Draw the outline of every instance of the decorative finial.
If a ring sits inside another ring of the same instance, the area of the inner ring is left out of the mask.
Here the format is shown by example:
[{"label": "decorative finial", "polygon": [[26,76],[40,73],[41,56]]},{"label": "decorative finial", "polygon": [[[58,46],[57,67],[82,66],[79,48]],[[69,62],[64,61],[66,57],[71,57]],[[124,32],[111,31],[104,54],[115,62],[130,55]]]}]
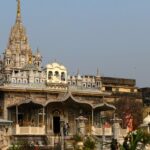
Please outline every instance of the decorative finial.
[{"label": "decorative finial", "polygon": [[31,64],[32,64],[32,54],[29,54],[29,58],[28,63]]},{"label": "decorative finial", "polygon": [[37,48],[37,55],[39,52],[39,48]]},{"label": "decorative finial", "polygon": [[17,13],[16,22],[21,22],[21,11],[20,0],[17,0]]},{"label": "decorative finial", "polygon": [[77,70],[77,75],[81,74],[80,73],[79,67]]},{"label": "decorative finial", "polygon": [[97,68],[97,75],[99,78],[100,75],[99,68]]}]

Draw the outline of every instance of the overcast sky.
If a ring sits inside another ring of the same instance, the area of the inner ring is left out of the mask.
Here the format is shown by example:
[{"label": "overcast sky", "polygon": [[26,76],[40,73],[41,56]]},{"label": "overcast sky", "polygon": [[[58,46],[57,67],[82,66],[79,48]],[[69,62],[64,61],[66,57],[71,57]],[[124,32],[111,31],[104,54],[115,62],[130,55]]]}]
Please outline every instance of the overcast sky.
[{"label": "overcast sky", "polygon": [[[35,51],[37,47],[39,48],[43,57],[43,64],[55,61],[55,59],[59,62],[65,65],[68,69],[70,74],[76,74],[78,67],[81,74],[89,74],[94,75],[99,67],[102,76],[130,78],[134,78],[137,82],[137,86],[143,87],[150,86],[150,0],[21,0],[22,15],[24,26],[26,27],[31,47]],[[16,15],[16,0],[1,0],[0,7],[0,52],[2,54],[7,44],[11,26],[14,24]]]}]

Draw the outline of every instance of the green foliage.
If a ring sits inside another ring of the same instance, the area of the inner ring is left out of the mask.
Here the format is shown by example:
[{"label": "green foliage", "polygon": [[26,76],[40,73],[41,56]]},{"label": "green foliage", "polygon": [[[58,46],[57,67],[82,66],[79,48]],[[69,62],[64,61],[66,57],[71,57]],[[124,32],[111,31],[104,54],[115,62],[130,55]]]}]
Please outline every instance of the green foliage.
[{"label": "green foliage", "polygon": [[143,115],[142,117],[143,111],[143,106],[141,102],[142,101],[139,101],[133,98],[134,99],[129,98],[124,96],[125,97],[121,97],[119,100],[115,101],[116,110],[116,114],[117,114],[119,118],[123,119],[123,128],[126,128],[125,117],[126,115],[124,114],[128,113],[132,115],[133,117],[133,129],[137,129],[138,127],[142,122]]},{"label": "green foliage", "polygon": [[91,139],[93,138],[88,137],[87,138],[84,142],[84,150],[94,150],[96,146],[96,142],[93,140]]},{"label": "green foliage", "polygon": [[29,144],[27,141],[22,141],[14,143],[12,145],[8,150],[34,150],[34,145]]},{"label": "green foliage", "polygon": [[[150,134],[147,133],[142,130],[137,130],[133,132],[130,132],[127,136],[127,137],[129,140],[129,150],[136,150],[138,147],[140,143],[141,150],[142,149],[144,148],[146,144],[150,144]],[[121,150],[124,150],[123,146],[121,146]]]},{"label": "green foliage", "polygon": [[74,134],[73,140],[74,138],[75,142],[79,142],[84,140],[83,139],[80,135],[76,134],[75,136]]}]

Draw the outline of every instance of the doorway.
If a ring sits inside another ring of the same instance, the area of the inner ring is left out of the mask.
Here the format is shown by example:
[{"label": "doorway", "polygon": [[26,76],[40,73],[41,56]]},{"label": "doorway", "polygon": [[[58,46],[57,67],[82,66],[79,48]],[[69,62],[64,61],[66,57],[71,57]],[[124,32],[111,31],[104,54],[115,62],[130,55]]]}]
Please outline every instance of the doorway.
[{"label": "doorway", "polygon": [[54,116],[53,119],[53,130],[54,134],[59,134],[60,132],[60,117],[58,116]]},{"label": "doorway", "polygon": [[18,122],[20,126],[23,126],[23,122],[24,116],[23,118],[23,113],[19,113],[18,116]]}]

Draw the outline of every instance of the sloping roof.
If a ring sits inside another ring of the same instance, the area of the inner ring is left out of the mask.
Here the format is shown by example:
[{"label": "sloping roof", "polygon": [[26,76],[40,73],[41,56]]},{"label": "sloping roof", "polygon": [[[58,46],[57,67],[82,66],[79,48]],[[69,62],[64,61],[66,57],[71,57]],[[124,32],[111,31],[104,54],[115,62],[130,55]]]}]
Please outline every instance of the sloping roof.
[{"label": "sloping roof", "polygon": [[103,103],[101,103],[94,106],[94,109],[98,109],[102,111],[115,110],[116,110],[116,107],[113,105],[109,104],[105,102]]},{"label": "sloping roof", "polygon": [[0,119],[0,125],[8,124],[12,124],[14,122],[9,120]]}]

